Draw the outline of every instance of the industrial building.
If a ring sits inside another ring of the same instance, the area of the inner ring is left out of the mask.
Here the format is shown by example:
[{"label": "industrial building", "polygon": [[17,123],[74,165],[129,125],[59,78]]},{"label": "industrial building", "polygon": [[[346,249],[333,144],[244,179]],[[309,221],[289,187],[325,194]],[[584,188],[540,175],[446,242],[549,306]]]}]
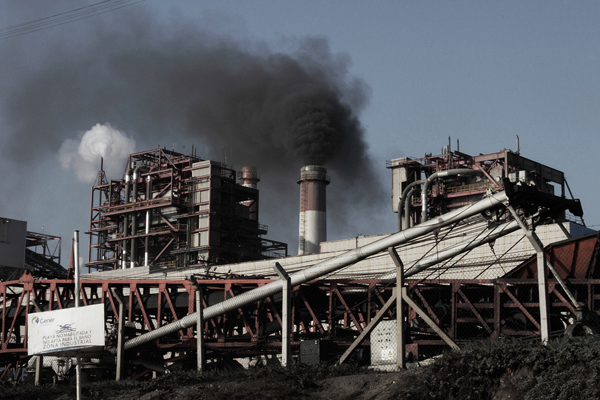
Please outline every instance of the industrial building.
[{"label": "industrial building", "polygon": [[[281,353],[282,345],[289,341],[292,355],[302,362],[331,359],[356,345],[363,361],[392,365],[397,355],[372,351],[376,343],[386,343],[390,322],[382,323],[376,332],[370,330],[380,322],[396,320],[398,309],[389,302],[394,299],[399,260],[406,279],[406,292],[412,299],[404,319],[408,335],[406,351],[418,359],[436,354],[450,342],[457,343],[484,337],[515,336],[534,337],[543,334],[546,318],[553,334],[563,334],[572,326],[584,326],[583,308],[595,316],[600,308],[598,255],[599,235],[583,226],[581,203],[572,196],[563,173],[506,149],[490,154],[472,156],[450,148],[450,143],[437,155],[391,159],[387,165],[392,174],[392,211],[398,214],[398,232],[326,242],[326,188],[330,181],[324,166],[302,166],[298,182],[300,195],[298,256],[288,256],[286,244],[264,238],[268,230],[259,221],[258,171],[252,167],[243,167],[240,174],[222,163],[159,149],[129,155],[122,179],[107,181],[102,169],[91,192],[88,274],[82,275],[81,290],[84,304],[105,303],[108,333],[117,325],[119,298],[126,304],[124,317],[130,328],[125,345],[126,352],[136,348],[136,360],[130,360],[130,376],[137,377],[194,360],[200,335],[211,359],[247,358]],[[35,308],[24,299],[34,296],[41,311],[68,307],[72,297],[73,280],[59,278],[48,283],[26,273],[21,279],[5,283],[0,292],[3,320],[1,360],[14,366],[25,361],[26,345],[23,336],[27,314]],[[527,239],[534,228],[553,272],[547,272],[548,317],[539,308],[544,301],[538,294],[537,251]],[[292,285],[290,338],[283,336],[282,282],[286,272]],[[206,318],[201,333],[196,329],[197,300]],[[421,311],[427,314],[437,328],[427,325]],[[109,337],[106,348],[115,347],[114,336]]]},{"label": "industrial building", "polygon": [[61,266],[61,238],[57,236],[27,231],[27,222],[13,219],[0,217],[0,280],[7,281],[19,279],[25,270],[33,271],[37,276],[49,278],[66,277],[66,269]]},{"label": "industrial building", "polygon": [[198,158],[194,155],[185,155],[164,149],[156,149],[129,155],[123,179],[107,181],[103,170],[99,172],[96,185],[92,188],[88,271],[103,271],[146,266],[155,271],[163,269],[199,267],[209,268],[213,265],[287,256],[287,244],[262,238],[267,232],[267,227],[259,223],[259,193],[256,187],[259,177],[254,167],[244,167],[238,184],[235,171],[222,163]]}]

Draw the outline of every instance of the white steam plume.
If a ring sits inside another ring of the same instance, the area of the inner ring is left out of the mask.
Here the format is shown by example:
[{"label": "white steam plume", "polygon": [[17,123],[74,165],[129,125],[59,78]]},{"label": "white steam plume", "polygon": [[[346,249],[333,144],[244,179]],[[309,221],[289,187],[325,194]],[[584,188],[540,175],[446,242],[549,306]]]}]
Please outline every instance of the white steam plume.
[{"label": "white steam plume", "polygon": [[61,165],[64,170],[72,170],[76,172],[79,181],[88,183],[92,182],[95,178],[100,165],[100,157],[104,158],[105,170],[108,176],[118,174],[122,168],[124,159],[131,153],[133,153],[135,146],[135,140],[128,137],[108,124],[97,124],[83,134],[79,133],[77,139],[65,139],[59,150],[58,155]]}]

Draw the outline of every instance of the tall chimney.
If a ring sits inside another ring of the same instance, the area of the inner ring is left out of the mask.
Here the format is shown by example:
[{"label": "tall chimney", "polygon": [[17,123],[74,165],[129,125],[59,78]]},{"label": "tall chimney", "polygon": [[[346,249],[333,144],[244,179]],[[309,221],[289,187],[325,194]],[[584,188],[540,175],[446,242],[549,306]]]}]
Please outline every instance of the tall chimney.
[{"label": "tall chimney", "polygon": [[300,184],[300,204],[299,227],[299,247],[298,254],[310,254],[319,252],[319,246],[321,242],[326,241],[326,187],[330,182],[327,171],[323,166],[313,165],[301,167],[300,178],[297,183]]},{"label": "tall chimney", "polygon": [[[257,184],[260,180],[257,168],[253,166],[244,166],[242,168],[240,180],[242,186],[247,187],[254,189],[257,189]],[[249,207],[249,219],[254,220],[258,220],[258,199],[252,200],[242,203]]]}]

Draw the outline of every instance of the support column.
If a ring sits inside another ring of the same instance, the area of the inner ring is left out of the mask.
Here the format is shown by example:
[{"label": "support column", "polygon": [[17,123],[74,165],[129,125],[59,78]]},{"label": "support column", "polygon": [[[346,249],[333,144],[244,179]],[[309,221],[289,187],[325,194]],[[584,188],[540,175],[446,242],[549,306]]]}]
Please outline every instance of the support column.
[{"label": "support column", "polygon": [[188,279],[194,288],[195,290],[196,316],[197,314],[196,325],[197,349],[197,372],[201,374],[204,370],[205,362],[205,351],[203,331],[204,320],[203,319],[203,311],[202,300],[203,296],[202,292],[202,288],[194,276],[190,276]]},{"label": "support column", "polygon": [[[413,301],[408,294],[408,290],[404,285],[403,277],[398,288],[397,286],[398,297],[416,312],[440,337],[443,340],[453,349],[458,350],[459,348],[457,344],[439,327],[419,305]],[[403,265],[394,248],[390,247],[388,251],[396,266],[399,270],[403,270]],[[402,359],[404,359],[404,344],[402,350]],[[405,335],[402,335],[402,341],[405,342]],[[404,318],[404,314],[402,311],[402,318]],[[405,368],[405,359],[403,361],[404,366]],[[400,355],[398,355],[398,359],[400,360]],[[403,328],[401,332],[405,332]],[[398,274],[403,276],[403,273],[402,274]]]},{"label": "support column", "polygon": [[204,342],[203,327],[204,323],[203,318],[202,297],[203,299],[202,291],[202,287],[196,283],[196,300],[197,322],[197,372],[202,373],[204,369],[205,361],[205,351]]},{"label": "support column", "polygon": [[282,366],[287,367],[291,361],[291,332],[292,328],[291,313],[291,299],[292,289],[290,277],[280,264],[277,262],[272,266],[282,281],[283,281],[282,289]]},{"label": "support column", "polygon": [[549,310],[548,305],[549,301],[547,280],[546,273],[546,259],[544,247],[539,238],[532,229],[528,229],[528,228],[521,219],[512,206],[507,207],[527,237],[536,252],[537,256],[538,293],[539,295],[540,321],[540,336],[542,343],[546,344],[549,339],[550,330],[549,317]]},{"label": "support column", "polygon": [[112,288],[112,292],[113,296],[117,301],[119,305],[118,308],[118,334],[117,343],[116,366],[116,381],[120,381],[122,377],[123,362],[124,348],[124,316],[124,302],[122,297],[118,292],[117,294],[116,288]]},{"label": "support column", "polygon": [[[401,295],[397,295],[396,307],[397,311],[397,335],[396,339],[397,347],[396,351],[397,353],[397,369],[406,369],[405,342],[406,344],[404,325],[405,316],[404,309],[404,303]],[[396,293],[398,294],[402,293],[402,289],[404,286],[404,266],[396,251],[392,246],[387,250],[396,266]]]},{"label": "support column", "polygon": [[[75,308],[79,307],[80,286],[79,271],[79,231],[75,229],[74,234],[74,298]],[[77,355],[76,360],[77,363],[76,368],[76,399],[79,400],[81,399],[81,387],[82,383],[81,376],[81,357]]]},{"label": "support column", "polygon": [[[458,346],[429,316],[421,307],[410,298],[407,288],[403,286],[404,282],[402,273],[401,283],[393,292],[391,296],[381,309],[352,344],[344,353],[338,362],[338,365],[343,363],[349,356],[366,338],[394,304],[401,308],[398,304],[404,302],[416,312],[440,337],[445,342],[453,349],[458,350]],[[403,336],[397,337],[397,342],[398,366],[405,365],[405,330],[400,328],[398,334]],[[403,270],[403,264],[392,246],[387,250],[398,269]],[[404,317],[404,312],[402,311],[398,321],[403,321]]]},{"label": "support column", "polygon": [[[35,386],[39,386],[40,385],[41,375],[43,367],[43,356],[39,355],[36,358],[35,374],[35,378],[34,382]],[[43,311],[40,305],[36,299],[32,299],[32,302],[35,308],[37,313],[41,312]]]}]

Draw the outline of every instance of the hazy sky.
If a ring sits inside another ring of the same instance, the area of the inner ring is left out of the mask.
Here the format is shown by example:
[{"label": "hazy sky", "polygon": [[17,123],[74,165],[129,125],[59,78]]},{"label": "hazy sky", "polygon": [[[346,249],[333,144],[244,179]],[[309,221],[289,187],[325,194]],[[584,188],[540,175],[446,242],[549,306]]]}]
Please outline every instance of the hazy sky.
[{"label": "hazy sky", "polygon": [[224,154],[239,158],[226,160],[238,170],[245,164],[260,165],[261,223],[269,225],[269,238],[288,242],[292,254],[297,251],[298,174],[302,157],[287,148],[291,140],[283,130],[290,91],[300,88],[302,104],[314,104],[313,97],[319,95],[341,116],[340,123],[351,131],[340,150],[331,154],[328,167],[333,180],[329,188],[329,239],[349,238],[361,234],[389,233],[397,227],[391,209],[391,174],[385,167],[386,160],[406,156],[421,157],[426,153],[438,154],[451,135],[453,148],[459,138],[461,151],[471,154],[490,153],[506,148],[515,150],[519,134],[521,155],[563,171],[575,197],[582,199],[585,223],[598,230],[600,214],[595,204],[600,193],[594,161],[600,142],[600,4],[596,1],[256,1],[148,0],[76,21],[9,38],[5,29],[96,3],[97,1],[0,0],[0,166],[1,170],[0,216],[28,221],[28,230],[63,236],[69,247],[73,229],[88,230],[90,193],[98,163],[75,153],[84,136],[92,141],[95,125],[112,130],[116,145],[108,166],[112,179],[121,177],[125,160],[119,151],[131,147],[140,152],[161,146],[187,153],[195,143],[201,157],[222,160]]}]

